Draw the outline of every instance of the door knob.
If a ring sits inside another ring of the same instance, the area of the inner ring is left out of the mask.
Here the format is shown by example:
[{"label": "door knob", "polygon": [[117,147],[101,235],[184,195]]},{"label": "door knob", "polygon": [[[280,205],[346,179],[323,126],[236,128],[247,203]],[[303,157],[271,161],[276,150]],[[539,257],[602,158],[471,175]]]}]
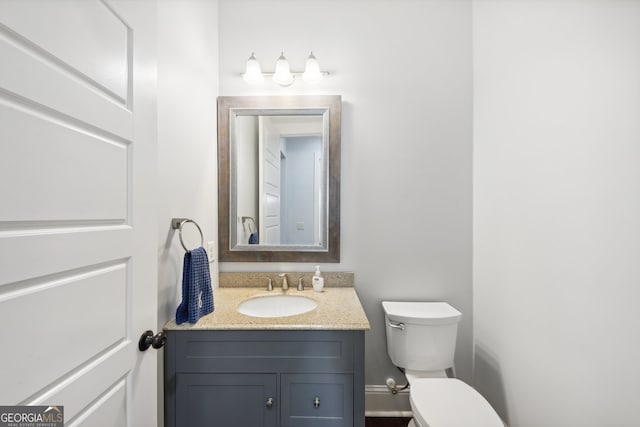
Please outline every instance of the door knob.
[{"label": "door knob", "polygon": [[314,408],[319,408],[320,404],[320,399],[317,395],[314,399],[313,405],[314,403]]},{"label": "door knob", "polygon": [[163,347],[166,342],[166,335],[164,332],[160,332],[154,335],[151,330],[146,330],[141,336],[138,345],[139,351],[146,351],[150,346],[156,349]]}]

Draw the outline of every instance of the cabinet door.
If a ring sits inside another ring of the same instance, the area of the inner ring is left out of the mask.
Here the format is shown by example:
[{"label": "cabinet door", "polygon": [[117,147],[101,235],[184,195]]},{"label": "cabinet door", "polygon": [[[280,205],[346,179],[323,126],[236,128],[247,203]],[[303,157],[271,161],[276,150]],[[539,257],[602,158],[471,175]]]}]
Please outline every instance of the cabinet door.
[{"label": "cabinet door", "polygon": [[282,399],[281,406],[281,412],[282,427],[350,427],[354,426],[353,415],[353,375],[349,374],[281,374]]},{"label": "cabinet door", "polygon": [[176,374],[176,425],[184,427],[276,427],[278,402],[276,398],[276,374]]}]

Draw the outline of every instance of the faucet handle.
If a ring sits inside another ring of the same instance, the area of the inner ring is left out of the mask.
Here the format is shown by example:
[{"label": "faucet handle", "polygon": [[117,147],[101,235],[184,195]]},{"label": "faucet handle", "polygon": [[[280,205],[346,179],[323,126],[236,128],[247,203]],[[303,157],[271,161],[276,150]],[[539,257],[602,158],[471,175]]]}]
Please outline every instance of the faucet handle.
[{"label": "faucet handle", "polygon": [[297,289],[299,291],[304,291],[303,277],[305,276],[301,276],[298,278],[298,282]]},{"label": "faucet handle", "polygon": [[287,273],[280,273],[279,276],[283,278],[282,283],[282,290],[285,291],[289,289]]},{"label": "faucet handle", "polygon": [[273,290],[272,279],[269,277],[265,276],[261,277],[268,280],[267,287],[267,291],[271,291]]}]

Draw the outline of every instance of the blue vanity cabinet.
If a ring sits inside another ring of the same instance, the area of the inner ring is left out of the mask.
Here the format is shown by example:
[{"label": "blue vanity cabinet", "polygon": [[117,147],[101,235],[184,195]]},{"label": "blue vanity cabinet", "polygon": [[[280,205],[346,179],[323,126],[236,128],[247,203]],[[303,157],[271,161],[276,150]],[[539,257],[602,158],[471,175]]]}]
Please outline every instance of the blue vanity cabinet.
[{"label": "blue vanity cabinet", "polygon": [[235,330],[167,330],[167,343],[165,347],[165,427],[364,427],[364,331],[284,330],[257,331]]}]

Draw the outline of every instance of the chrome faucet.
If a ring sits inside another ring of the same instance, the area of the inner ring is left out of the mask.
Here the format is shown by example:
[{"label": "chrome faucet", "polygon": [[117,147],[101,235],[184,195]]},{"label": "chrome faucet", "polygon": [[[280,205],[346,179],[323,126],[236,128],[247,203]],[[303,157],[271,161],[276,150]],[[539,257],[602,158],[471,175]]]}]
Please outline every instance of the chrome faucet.
[{"label": "chrome faucet", "polygon": [[283,278],[282,285],[282,290],[285,291],[289,289],[288,278],[285,272],[278,275]]},{"label": "chrome faucet", "polygon": [[268,280],[267,287],[266,291],[271,291],[273,290],[272,279],[269,277],[264,276],[263,278]]},{"label": "chrome faucet", "polygon": [[303,278],[303,276],[301,276],[300,278],[299,276],[297,290],[300,291],[304,291]]}]

